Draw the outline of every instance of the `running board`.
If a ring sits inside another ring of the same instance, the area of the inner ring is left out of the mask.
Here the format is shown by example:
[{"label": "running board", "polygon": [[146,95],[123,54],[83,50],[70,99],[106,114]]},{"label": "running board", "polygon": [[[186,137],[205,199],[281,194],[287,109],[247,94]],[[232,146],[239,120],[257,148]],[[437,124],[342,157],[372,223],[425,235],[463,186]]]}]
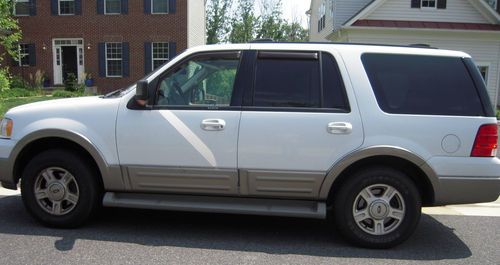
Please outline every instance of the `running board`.
[{"label": "running board", "polygon": [[239,214],[294,217],[323,219],[326,218],[326,206],[325,202],[294,200],[263,199],[249,198],[227,197],[192,196],[172,195],[144,194],[107,192],[104,197],[103,201],[103,205],[107,207],[115,207],[179,211],[202,212],[218,213]]}]

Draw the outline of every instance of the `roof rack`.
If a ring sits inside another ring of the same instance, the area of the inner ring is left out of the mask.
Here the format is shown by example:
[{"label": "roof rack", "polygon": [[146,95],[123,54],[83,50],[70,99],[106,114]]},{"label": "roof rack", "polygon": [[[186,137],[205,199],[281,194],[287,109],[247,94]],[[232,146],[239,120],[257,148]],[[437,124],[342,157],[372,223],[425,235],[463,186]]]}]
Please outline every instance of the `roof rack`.
[{"label": "roof rack", "polygon": [[322,44],[329,45],[327,44],[334,45],[348,45],[369,46],[394,47],[419,48],[436,49],[438,49],[438,48],[430,46],[429,44],[410,44],[406,45],[386,44],[364,43],[357,43],[335,42],[275,42],[271,39],[257,39],[249,42],[250,43],[264,43],[285,44]]},{"label": "roof rack", "polygon": [[248,42],[249,43],[274,43],[274,40],[270,38],[262,38],[260,39],[255,39]]}]

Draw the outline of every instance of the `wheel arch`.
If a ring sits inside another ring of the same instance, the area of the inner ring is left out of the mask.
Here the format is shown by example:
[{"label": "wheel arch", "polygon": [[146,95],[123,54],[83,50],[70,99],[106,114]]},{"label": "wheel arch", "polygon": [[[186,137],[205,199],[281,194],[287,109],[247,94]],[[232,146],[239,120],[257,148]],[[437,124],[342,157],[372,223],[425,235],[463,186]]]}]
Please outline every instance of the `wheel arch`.
[{"label": "wheel arch", "polygon": [[437,180],[435,174],[430,167],[424,167],[426,164],[425,160],[408,150],[399,147],[387,146],[374,146],[359,150],[346,156],[333,166],[329,171],[320,189],[320,199],[326,199],[330,205],[333,196],[338,188],[342,187],[342,182],[346,180],[349,175],[362,168],[373,166],[388,166],[400,170],[410,177],[421,193],[423,205],[433,205],[435,196],[434,195]]},{"label": "wheel arch", "polygon": [[11,163],[14,183],[17,183],[21,177],[23,169],[33,156],[43,150],[50,148],[55,148],[68,149],[77,153],[86,159],[93,165],[100,174],[99,179],[104,188],[110,185],[107,180],[109,176],[117,173],[121,174],[119,167],[117,168],[110,167],[97,147],[86,137],[76,132],[57,129],[45,129],[39,131],[33,132],[27,135],[20,140],[13,149],[11,157],[13,162]]}]

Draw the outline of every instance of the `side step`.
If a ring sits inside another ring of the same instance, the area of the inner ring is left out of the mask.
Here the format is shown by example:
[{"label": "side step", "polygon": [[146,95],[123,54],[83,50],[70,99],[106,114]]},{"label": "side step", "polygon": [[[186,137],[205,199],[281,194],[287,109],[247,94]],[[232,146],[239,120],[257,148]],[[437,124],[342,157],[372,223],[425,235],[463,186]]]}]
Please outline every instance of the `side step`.
[{"label": "side step", "polygon": [[326,206],[325,202],[293,200],[262,199],[250,198],[226,197],[194,196],[170,195],[148,194],[122,193],[108,192],[104,195],[103,205],[109,207],[117,207],[147,209],[201,212],[238,214],[293,217],[322,219],[326,218]]}]

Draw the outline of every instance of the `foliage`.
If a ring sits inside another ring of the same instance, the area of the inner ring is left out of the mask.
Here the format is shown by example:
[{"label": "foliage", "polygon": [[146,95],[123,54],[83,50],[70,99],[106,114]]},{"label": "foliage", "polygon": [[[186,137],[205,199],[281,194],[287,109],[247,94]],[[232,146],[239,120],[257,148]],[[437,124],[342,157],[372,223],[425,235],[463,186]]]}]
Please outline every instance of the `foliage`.
[{"label": "foliage", "polygon": [[207,94],[209,94],[221,98],[223,102],[230,103],[230,96],[232,93],[233,86],[236,74],[236,69],[227,69],[229,70],[218,71],[214,73],[207,78],[207,85],[206,83],[207,90]]},{"label": "foliage", "polygon": [[65,80],[64,81],[64,86],[66,91],[68,91],[73,92],[78,90],[78,81],[76,75],[73,73],[68,73],[68,74]]},{"label": "foliage", "polygon": [[8,90],[9,90],[10,86],[10,76],[7,70],[7,68],[0,68],[0,92],[2,92]]},{"label": "foliage", "polygon": [[230,29],[228,23],[230,20],[229,14],[232,2],[232,0],[211,0],[207,6],[207,18],[206,22],[207,40],[207,44],[214,44],[222,42],[226,35]]},{"label": "foliage", "polygon": [[307,29],[303,28],[301,24],[297,22],[293,22],[293,23],[285,25],[284,24],[283,31],[283,39],[278,39],[279,41],[300,42],[305,42],[309,41],[309,33]]},{"label": "foliage", "polygon": [[60,90],[56,90],[52,92],[52,96],[58,98],[64,98],[79,97],[84,96],[84,95],[83,91],[74,91]]},{"label": "foliage", "polygon": [[261,1],[261,9],[260,16],[258,20],[258,25],[256,35],[256,39],[271,39],[279,41],[285,40],[284,30],[283,30],[287,23],[282,17],[283,17],[281,0],[276,1]]},{"label": "foliage", "polygon": [[[14,58],[18,58],[17,45],[18,42],[21,38],[21,31],[17,20],[13,18],[12,14],[13,6],[14,1],[8,0],[0,0],[0,45]],[[4,54],[0,54],[0,64],[4,55]]]},{"label": "foliage", "polygon": [[16,75],[12,76],[10,81],[11,81],[10,87],[13,88],[20,88],[27,89],[29,87],[27,82],[20,76],[19,75]]},{"label": "foliage", "polygon": [[5,90],[1,92],[0,93],[0,99],[10,98],[21,97],[30,97],[42,95],[41,91],[37,91],[29,90],[22,88],[13,88],[11,89]]},{"label": "foliage", "polygon": [[232,43],[247,43],[255,38],[255,28],[258,23],[258,20],[255,14],[254,7],[255,2],[251,0],[238,0],[238,5],[236,11],[236,16],[232,18],[231,27],[231,31],[229,35],[229,41]]},{"label": "foliage", "polygon": [[37,70],[34,75],[31,72],[29,75],[30,82],[32,89],[36,90],[40,90],[43,86],[43,83],[46,77],[45,73],[41,70]]}]

